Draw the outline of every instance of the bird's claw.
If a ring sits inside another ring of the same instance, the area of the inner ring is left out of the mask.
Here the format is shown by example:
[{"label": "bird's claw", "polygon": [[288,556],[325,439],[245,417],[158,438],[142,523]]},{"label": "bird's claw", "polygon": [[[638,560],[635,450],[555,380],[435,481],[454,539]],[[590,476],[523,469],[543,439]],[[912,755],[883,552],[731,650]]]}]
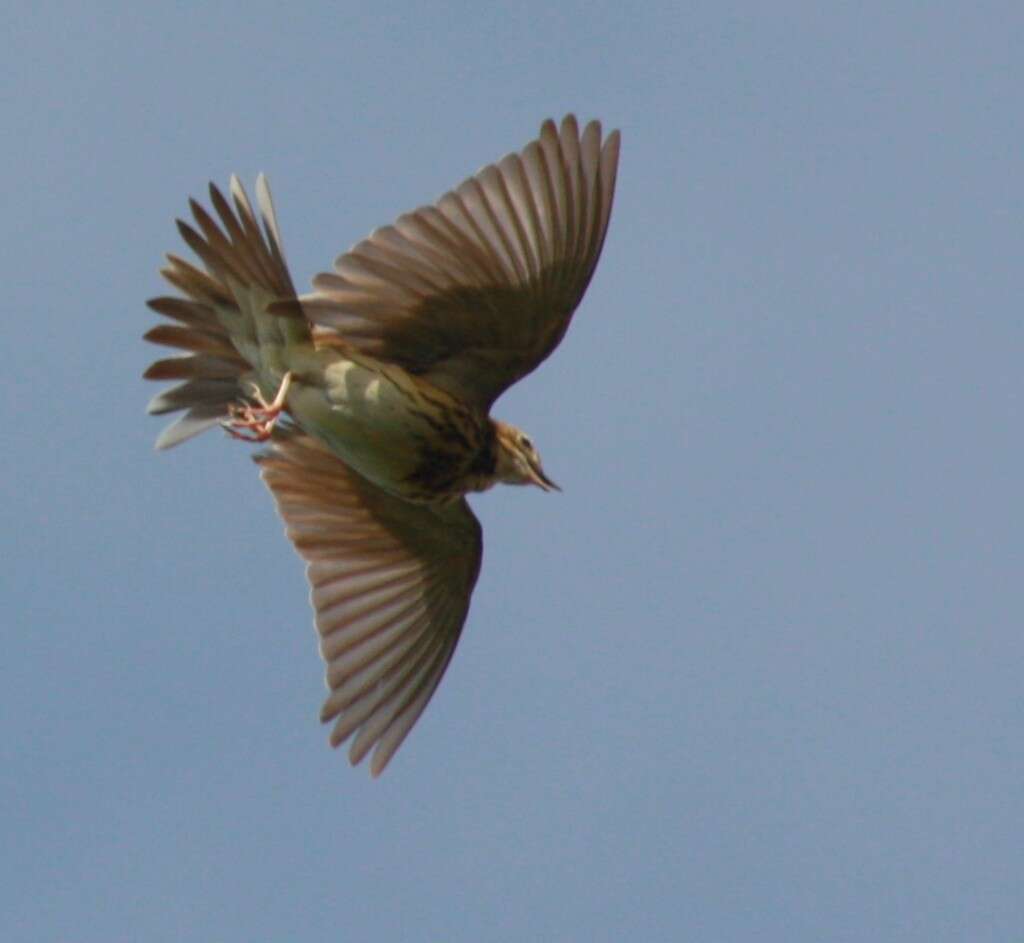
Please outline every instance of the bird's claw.
[{"label": "bird's claw", "polygon": [[229,419],[222,421],[221,426],[232,438],[255,443],[264,442],[270,438],[274,427],[285,407],[286,400],[292,377],[289,371],[284,377],[280,387],[273,401],[268,403],[256,384],[252,384],[252,397],[256,403],[242,401],[229,406]]}]

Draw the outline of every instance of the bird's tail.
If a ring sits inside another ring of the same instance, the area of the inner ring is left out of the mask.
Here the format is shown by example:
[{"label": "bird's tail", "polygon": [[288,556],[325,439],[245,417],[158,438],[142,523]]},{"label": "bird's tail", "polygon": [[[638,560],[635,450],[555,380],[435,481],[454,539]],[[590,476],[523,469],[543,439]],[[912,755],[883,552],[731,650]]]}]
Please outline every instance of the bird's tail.
[{"label": "bird's tail", "polygon": [[[183,381],[155,396],[147,410],[154,415],[184,410],[184,415],[162,431],[155,445],[159,449],[169,448],[228,418],[231,405],[249,398],[254,384],[272,394],[284,373],[282,355],[288,346],[310,341],[309,325],[295,301],[295,292],[284,256],[269,189],[261,174],[256,189],[259,213],[257,217],[240,182],[232,176],[230,190],[233,206],[214,185],[210,184],[210,199],[220,224],[194,200],[189,201],[197,229],[178,219],[177,226],[185,242],[201,260],[205,271],[170,253],[162,275],[185,297],[163,296],[149,300],[148,307],[175,323],[161,323],[144,335],[147,341],[184,350],[186,354],[158,360],[143,374],[147,379]],[[268,308],[278,302],[273,315]]]}]

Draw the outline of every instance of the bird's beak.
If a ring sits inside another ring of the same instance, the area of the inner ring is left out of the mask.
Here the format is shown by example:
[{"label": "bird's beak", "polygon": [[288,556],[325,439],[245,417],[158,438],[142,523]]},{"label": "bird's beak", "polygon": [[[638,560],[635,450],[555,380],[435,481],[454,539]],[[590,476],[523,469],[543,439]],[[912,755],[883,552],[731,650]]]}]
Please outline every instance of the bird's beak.
[{"label": "bird's beak", "polygon": [[531,482],[545,491],[563,491],[560,487],[549,478],[547,476],[539,465],[535,467],[531,466]]}]

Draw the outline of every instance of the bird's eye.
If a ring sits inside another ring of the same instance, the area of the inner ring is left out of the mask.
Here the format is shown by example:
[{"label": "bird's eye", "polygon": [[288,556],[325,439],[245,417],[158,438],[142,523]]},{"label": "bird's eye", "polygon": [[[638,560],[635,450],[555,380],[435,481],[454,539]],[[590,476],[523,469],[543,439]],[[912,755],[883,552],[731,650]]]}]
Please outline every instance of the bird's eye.
[{"label": "bird's eye", "polygon": [[532,442],[528,436],[522,435],[520,438],[520,443],[523,449],[529,451],[533,451],[533,446]]}]

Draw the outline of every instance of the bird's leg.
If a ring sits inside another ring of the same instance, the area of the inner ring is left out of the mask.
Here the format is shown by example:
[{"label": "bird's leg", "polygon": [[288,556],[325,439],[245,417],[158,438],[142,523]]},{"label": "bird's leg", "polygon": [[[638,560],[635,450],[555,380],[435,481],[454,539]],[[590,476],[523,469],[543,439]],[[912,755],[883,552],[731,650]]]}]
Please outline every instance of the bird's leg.
[{"label": "bird's leg", "polygon": [[269,403],[265,400],[257,384],[252,384],[252,395],[257,405],[243,401],[229,407],[230,418],[220,423],[226,432],[234,438],[252,442],[263,442],[270,438],[273,429],[284,407],[293,376],[289,370],[284,376],[278,391],[273,401]]}]

